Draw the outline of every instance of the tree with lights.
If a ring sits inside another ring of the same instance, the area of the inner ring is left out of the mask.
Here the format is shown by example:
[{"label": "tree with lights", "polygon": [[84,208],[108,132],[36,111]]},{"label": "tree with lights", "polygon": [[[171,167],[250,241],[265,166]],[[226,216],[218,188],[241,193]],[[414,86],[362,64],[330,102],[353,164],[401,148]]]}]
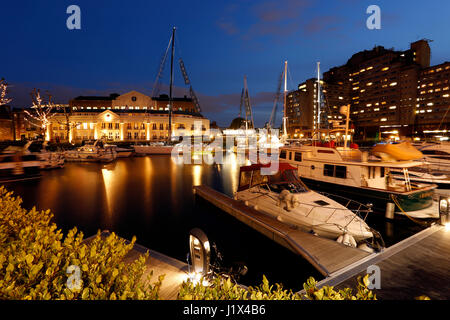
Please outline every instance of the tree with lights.
[{"label": "tree with lights", "polygon": [[64,115],[64,121],[61,121],[57,120],[58,123],[63,126],[66,132],[66,140],[70,142],[70,131],[76,128],[80,125],[81,125],[81,122],[72,122],[70,121],[71,113],[69,112],[68,111],[66,107],[62,106],[63,111]]},{"label": "tree with lights", "polygon": [[44,137],[51,119],[56,114],[51,112],[55,107],[51,100],[52,96],[48,93],[48,103],[43,103],[43,99],[41,97],[39,89],[33,89],[31,94],[32,102],[32,106],[30,110],[24,110],[28,121],[33,125],[40,128],[43,137]]},{"label": "tree with lights", "polygon": [[6,82],[4,78],[0,79],[0,106],[3,105],[5,105],[11,102],[13,100],[11,99],[7,99],[6,96],[8,84]]}]

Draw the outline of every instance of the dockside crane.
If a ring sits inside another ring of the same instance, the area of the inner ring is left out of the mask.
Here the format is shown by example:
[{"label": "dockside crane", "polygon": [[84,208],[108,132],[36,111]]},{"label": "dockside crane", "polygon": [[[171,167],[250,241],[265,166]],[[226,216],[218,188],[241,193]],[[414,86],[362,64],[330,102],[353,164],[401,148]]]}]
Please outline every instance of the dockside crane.
[{"label": "dockside crane", "polygon": [[281,88],[283,81],[284,71],[283,71],[280,76],[278,82],[277,89],[275,95],[274,103],[272,111],[268,124],[268,129],[272,129],[275,126],[277,109],[278,109],[278,104],[281,94]]},{"label": "dockside crane", "polygon": [[246,118],[245,116],[246,125],[246,129],[248,129],[248,124],[250,121],[250,126],[253,130],[254,126],[254,124],[252,110],[250,100],[249,92],[247,82],[247,78],[248,77],[244,76],[244,102],[245,110]]},{"label": "dockside crane", "polygon": [[201,112],[201,108],[199,102],[199,101],[193,89],[189,78],[183,61],[180,57],[179,61],[180,67],[185,83],[185,84],[189,86],[189,89],[190,95],[192,99],[196,109],[196,112],[200,113]]}]

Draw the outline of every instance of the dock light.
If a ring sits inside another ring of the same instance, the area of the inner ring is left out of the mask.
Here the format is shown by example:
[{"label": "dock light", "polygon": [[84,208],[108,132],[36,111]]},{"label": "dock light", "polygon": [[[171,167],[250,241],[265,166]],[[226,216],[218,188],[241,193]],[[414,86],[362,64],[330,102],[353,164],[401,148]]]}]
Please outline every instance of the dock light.
[{"label": "dock light", "polygon": [[197,228],[195,228],[190,231],[189,239],[190,249],[190,254],[192,266],[193,270],[192,271],[196,276],[205,277],[210,273],[210,244],[208,239],[204,232]]},{"label": "dock light", "polygon": [[439,202],[439,207],[440,223],[441,225],[446,226],[447,229],[449,224],[450,224],[449,213],[450,206],[449,205],[449,198],[441,196]]}]

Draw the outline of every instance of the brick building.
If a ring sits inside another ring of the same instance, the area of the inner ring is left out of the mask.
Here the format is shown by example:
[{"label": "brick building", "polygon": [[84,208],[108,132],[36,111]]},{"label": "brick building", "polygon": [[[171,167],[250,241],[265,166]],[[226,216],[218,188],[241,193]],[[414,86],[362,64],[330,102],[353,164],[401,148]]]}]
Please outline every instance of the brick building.
[{"label": "brick building", "polygon": [[[362,139],[396,131],[400,135],[418,135],[438,129],[445,130],[450,123],[450,115],[448,111],[450,104],[449,95],[445,92],[449,90],[450,70],[450,63],[430,67],[431,51],[427,40],[421,40],[411,44],[409,49],[405,51],[397,51],[378,46],[371,50],[357,53],[351,57],[345,65],[333,68],[323,74],[323,91],[329,121],[337,125],[344,117],[338,112],[343,105],[351,105],[351,119],[355,129],[355,136]],[[311,79],[299,85],[299,89],[288,94],[288,112],[290,128],[288,128],[291,136],[313,129],[317,98],[316,93],[317,80]]]}]

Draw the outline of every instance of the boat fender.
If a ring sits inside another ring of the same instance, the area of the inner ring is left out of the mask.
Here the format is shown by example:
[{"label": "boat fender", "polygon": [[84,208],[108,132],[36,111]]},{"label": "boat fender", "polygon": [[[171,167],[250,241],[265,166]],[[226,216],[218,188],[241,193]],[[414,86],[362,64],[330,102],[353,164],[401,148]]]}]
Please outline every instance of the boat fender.
[{"label": "boat fender", "polygon": [[374,249],[370,247],[365,243],[361,244],[359,247],[358,245],[358,249],[362,250],[369,253],[374,253],[375,251]]},{"label": "boat fender", "polygon": [[246,201],[243,203],[247,206],[249,206],[249,202],[247,201]]},{"label": "boat fender", "polygon": [[353,248],[357,248],[357,244],[356,241],[353,236],[348,236],[350,237],[351,245]]},{"label": "boat fender", "polygon": [[350,247],[356,247],[356,242],[354,238],[350,235],[347,233],[345,233],[343,237],[343,239],[342,244],[343,244]]},{"label": "boat fender", "polygon": [[254,207],[255,210],[259,210],[258,206],[256,204]]},{"label": "boat fender", "polygon": [[283,218],[281,216],[277,216],[277,220],[281,222],[283,222]]},{"label": "boat fender", "polygon": [[344,239],[343,235],[340,235],[336,241],[339,243],[342,243],[343,241],[343,237]]}]

